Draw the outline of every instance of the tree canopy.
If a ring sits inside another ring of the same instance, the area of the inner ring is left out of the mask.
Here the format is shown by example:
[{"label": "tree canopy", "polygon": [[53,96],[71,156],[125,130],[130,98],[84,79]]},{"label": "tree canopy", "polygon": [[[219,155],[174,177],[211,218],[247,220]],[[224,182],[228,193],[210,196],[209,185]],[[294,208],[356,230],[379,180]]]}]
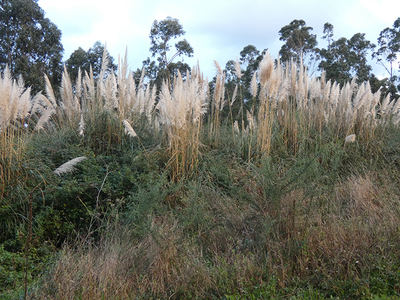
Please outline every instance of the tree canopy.
[{"label": "tree canopy", "polygon": [[[95,78],[98,76],[101,70],[102,63],[102,59],[105,48],[98,40],[88,51],[86,51],[80,47],[72,53],[68,60],[65,63],[72,79],[77,78],[79,67],[83,73],[84,71],[89,72],[91,66]],[[108,57],[108,66],[107,71],[110,72],[116,71],[117,67],[114,62],[114,58],[113,58],[106,49],[106,54]]]},{"label": "tree canopy", "polygon": [[44,17],[44,12],[37,3],[37,0],[1,0],[0,5],[0,67],[3,68],[8,65],[13,75],[16,76],[22,75],[27,86],[32,86],[32,91],[36,92],[44,88],[44,81],[43,74],[47,74],[53,84],[59,84],[62,71],[62,64],[61,64],[63,49],[61,42],[61,31],[49,19]]},{"label": "tree canopy", "polygon": [[279,52],[282,62],[291,61],[289,60],[293,59],[297,62],[304,61],[305,55],[313,52],[317,44],[316,35],[311,33],[314,28],[307,26],[304,20],[299,20],[295,19],[287,25],[281,28],[279,32],[280,40],[284,42]]},{"label": "tree canopy", "polygon": [[[296,19],[281,28],[278,33],[283,44],[280,49],[279,54],[282,62],[293,60],[298,63],[302,62],[314,72],[317,65],[319,71],[325,71],[327,79],[343,83],[357,77],[358,82],[369,80],[374,90],[381,88],[385,93],[389,92],[396,96],[400,89],[400,17],[394,21],[392,26],[383,29],[377,38],[377,46],[367,39],[364,33],[356,33],[350,38],[343,37],[338,39],[334,38],[334,26],[329,23],[324,23],[322,35],[318,37],[326,42],[325,48],[317,48],[317,36],[304,20]],[[44,89],[43,73],[47,75],[53,85],[58,86],[61,80],[63,47],[61,43],[61,31],[46,17],[37,0],[1,0],[0,5],[0,70],[8,66],[15,77],[22,76],[27,86],[31,86],[34,93]],[[176,18],[168,17],[160,21],[156,19],[152,24],[149,36],[150,40],[149,57],[142,62],[149,83],[154,84],[159,88],[164,80],[168,81],[179,72],[185,77],[190,68],[184,59],[193,56],[194,50],[188,41],[184,38],[185,32],[181,23]],[[243,98],[248,100],[250,83],[266,50],[260,51],[253,45],[249,44],[240,51],[238,58],[231,59],[226,63],[225,72],[228,92],[237,85],[241,86]],[[105,45],[97,41],[87,52],[79,46],[65,62],[72,79],[76,78],[79,68],[83,71],[89,71],[91,65],[95,78],[100,72]],[[371,54],[375,61],[382,65],[386,71],[387,79],[373,74]],[[107,52],[109,62],[108,71],[113,73],[117,67],[112,56]],[[141,78],[142,69],[138,69],[134,74],[135,80]],[[235,78],[239,63],[242,78]]]},{"label": "tree canopy", "polygon": [[328,40],[328,44],[327,48],[319,49],[319,52],[321,59],[319,66],[320,70],[326,71],[326,79],[336,81],[342,84],[351,80],[355,75],[358,82],[363,82],[369,80],[372,68],[368,61],[368,56],[374,48],[376,46],[365,38],[365,34],[361,33],[355,34],[349,39],[343,37],[333,41],[333,26],[328,23],[324,27],[325,38]]},{"label": "tree canopy", "polygon": [[153,59],[147,58],[143,63],[144,68],[147,70],[147,75],[153,83],[160,85],[164,79],[168,79],[170,75],[175,74],[179,71],[184,75],[190,69],[189,65],[183,62],[183,60],[175,62],[173,61],[178,57],[185,57],[183,56],[191,57],[193,54],[193,49],[187,40],[183,39],[176,42],[173,50],[171,43],[185,34],[183,28],[178,19],[168,17],[161,21],[154,20],[150,32],[150,39],[151,43],[150,52]]},{"label": "tree canopy", "polygon": [[396,19],[391,28],[388,27],[382,30],[378,38],[378,49],[373,53],[373,57],[385,68],[389,77],[387,82],[389,91],[394,93],[400,90],[400,75],[398,72],[400,68],[399,57],[400,59],[400,17]]}]

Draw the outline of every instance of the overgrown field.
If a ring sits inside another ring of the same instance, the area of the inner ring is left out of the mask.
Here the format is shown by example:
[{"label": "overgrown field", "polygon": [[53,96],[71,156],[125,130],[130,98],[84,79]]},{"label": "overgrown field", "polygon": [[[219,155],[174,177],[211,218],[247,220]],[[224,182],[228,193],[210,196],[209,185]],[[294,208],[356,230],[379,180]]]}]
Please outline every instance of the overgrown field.
[{"label": "overgrown field", "polygon": [[[98,77],[79,73],[74,84],[65,70],[60,90],[53,88],[47,79],[46,91],[32,97],[21,80],[15,81],[6,69],[0,83],[0,298],[61,299],[184,299],[191,298],[246,299],[274,298],[313,299],[333,298],[396,299],[400,294],[400,102],[371,92],[369,84],[357,85],[354,81],[341,86],[321,78],[310,78],[304,67],[291,63],[281,65],[266,54],[251,83],[251,99],[244,99],[243,86],[238,85],[232,95],[225,94],[225,75],[218,66],[216,79],[210,85],[197,67],[184,77],[179,74],[168,80],[159,88],[135,81],[125,62],[121,62],[117,74],[102,71]],[[103,66],[108,64],[104,55]]]}]

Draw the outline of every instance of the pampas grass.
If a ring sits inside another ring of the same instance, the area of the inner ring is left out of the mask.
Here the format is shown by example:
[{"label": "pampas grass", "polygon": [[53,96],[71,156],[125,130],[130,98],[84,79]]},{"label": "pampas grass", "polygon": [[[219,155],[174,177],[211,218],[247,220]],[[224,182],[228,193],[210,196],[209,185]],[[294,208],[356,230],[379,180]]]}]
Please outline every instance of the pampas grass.
[{"label": "pampas grass", "polygon": [[[82,76],[80,68],[74,85],[65,66],[60,89],[60,98],[57,102],[50,81],[46,78],[46,96],[42,95],[38,98],[41,103],[46,103],[45,109],[41,109],[43,113],[36,126],[36,130],[44,129],[45,125],[51,120],[60,127],[68,127],[77,131],[80,136],[93,140],[107,138],[102,143],[107,149],[111,148],[111,143],[120,142],[121,138],[113,122],[107,122],[98,127],[95,123],[104,121],[104,113],[112,118],[119,119],[119,124],[135,122],[143,118],[151,128],[154,124],[154,111],[156,95],[156,88],[143,83],[144,72],[137,87],[132,72],[128,71],[127,53],[123,59],[119,59],[119,67],[117,73],[107,71],[108,57],[105,49],[103,55],[102,66],[99,74],[95,79],[92,68]],[[84,134],[91,128],[99,128],[103,127],[105,134],[101,136],[94,132],[88,135]],[[124,124],[125,130],[135,137],[134,130],[127,129],[128,125]]]},{"label": "pampas grass", "polygon": [[[269,54],[267,53],[262,60],[258,71],[260,82],[260,86],[259,105],[257,117],[257,147],[260,153],[264,155],[269,155],[271,149],[272,131],[275,115],[276,117],[276,109],[277,97],[282,79],[282,75],[281,68],[277,67],[274,71],[273,65],[273,61]],[[253,88],[254,89],[255,83],[253,83]],[[251,92],[255,94],[254,90]]]},{"label": "pampas grass", "polygon": [[345,139],[345,144],[347,144],[355,142],[356,138],[356,135],[354,134],[350,134],[352,135],[348,135]]},{"label": "pampas grass", "polygon": [[279,61],[275,64],[267,52],[260,64],[257,74],[253,76],[250,87],[250,92],[254,98],[258,95],[257,119],[256,126],[258,152],[262,155],[269,155],[272,145],[272,136],[276,134],[282,137],[288,150],[296,152],[299,146],[299,136],[308,137],[318,131],[320,138],[323,130],[328,128],[337,139],[342,136],[347,136],[353,131],[365,144],[373,140],[377,126],[385,126],[389,124],[396,124],[400,122],[400,101],[390,100],[390,94],[382,102],[380,91],[373,93],[368,82],[357,85],[354,79],[341,87],[335,82],[326,82],[324,72],[320,78],[309,77],[305,67],[292,62],[286,63],[284,69]]},{"label": "pampas grass", "polygon": [[25,147],[25,136],[29,131],[27,127],[32,115],[32,110],[34,103],[30,94],[30,88],[25,88],[22,76],[17,80],[13,79],[8,67],[6,67],[0,79],[0,198],[2,198],[6,187],[15,179],[19,177],[19,172]]},{"label": "pampas grass", "polygon": [[[97,122],[102,121],[98,118],[105,112],[124,126],[126,134],[132,137],[137,136],[131,124],[142,118],[156,132],[161,130],[167,138],[168,148],[173,177],[180,178],[193,171],[198,163],[201,130],[203,122],[202,117],[207,110],[208,94],[207,82],[202,78],[198,66],[185,81],[179,73],[171,84],[163,83],[159,97],[159,101],[156,105],[156,87],[144,83],[144,70],[137,85],[132,74],[128,69],[126,52],[123,59],[119,58],[119,67],[117,73],[106,71],[108,57],[104,51],[101,73],[95,78],[91,69],[83,74],[79,69],[76,81],[73,85],[65,66],[60,89],[60,99],[56,99],[55,94],[48,78],[45,76],[46,90],[44,95],[40,93],[31,99],[29,90],[24,87],[22,79],[15,81],[6,67],[0,83],[0,128],[2,136],[2,161],[6,160],[5,156],[9,157],[13,147],[5,148],[21,131],[28,117],[35,116],[29,124],[33,124],[36,131],[43,130],[57,123],[58,127],[69,126],[85,139],[95,139],[100,138],[89,134],[87,137],[84,132]],[[323,73],[320,78],[310,77],[305,67],[292,62],[284,63],[285,68],[278,60],[276,64],[270,55],[266,53],[251,81],[250,90],[252,97],[252,106],[245,114],[243,101],[241,105],[241,124],[235,122],[232,112],[233,105],[241,93],[239,84],[235,87],[232,98],[228,100],[233,138],[244,133],[249,140],[256,140],[255,150],[249,141],[248,156],[254,153],[260,156],[271,154],[275,134],[281,139],[289,152],[296,153],[300,143],[300,137],[309,137],[313,140],[318,132],[320,141],[323,133],[327,128],[336,140],[354,133],[359,141],[366,143],[374,139],[376,127],[400,123],[400,101],[390,100],[390,94],[382,100],[380,91],[373,93],[368,82],[358,85],[354,80],[341,86],[334,82],[326,81]],[[227,101],[225,97],[225,73],[216,61],[217,72],[216,81],[211,101],[208,125],[208,134],[211,141],[218,147],[222,112]],[[116,124],[109,123],[101,125],[108,134],[107,143],[121,142],[121,138],[111,140],[110,135],[121,135],[111,127]],[[235,66],[235,73],[238,79],[243,75],[237,60]],[[0,174],[6,174],[4,162]],[[18,128],[18,131],[6,131],[7,128]]]},{"label": "pampas grass", "polygon": [[173,180],[178,180],[194,171],[198,163],[200,148],[200,135],[203,121],[202,118],[207,109],[207,101],[208,87],[207,82],[202,77],[198,68],[195,68],[184,82],[179,72],[173,81],[173,88],[171,89],[167,82],[163,84],[160,95],[160,100],[158,104],[160,127],[164,129],[168,142],[168,150],[170,157],[168,165],[171,167],[171,176]]},{"label": "pampas grass", "polygon": [[123,120],[123,124],[125,129],[125,133],[131,137],[136,137],[137,135],[136,133],[128,121],[129,120]]},{"label": "pampas grass", "polygon": [[30,92],[30,88],[25,88],[24,83],[22,78],[20,77],[18,81],[12,79],[12,77],[8,67],[6,67],[1,77],[0,82],[0,131],[4,131],[9,125],[18,126],[15,122],[23,120],[30,116],[32,105],[31,97]]},{"label": "pampas grass", "polygon": [[87,157],[83,156],[81,157],[77,157],[68,161],[60,166],[56,169],[54,171],[55,174],[60,176],[60,175],[72,172],[75,170],[75,166],[82,161],[87,159]]},{"label": "pampas grass", "polygon": [[[225,105],[225,75],[217,61],[214,61],[217,71],[217,75],[215,84],[213,97],[211,105],[211,111],[209,123],[209,136],[216,144],[218,141],[220,130],[220,118],[221,112]],[[233,102],[235,99],[232,99],[232,104]],[[235,97],[236,98],[236,94]]]}]

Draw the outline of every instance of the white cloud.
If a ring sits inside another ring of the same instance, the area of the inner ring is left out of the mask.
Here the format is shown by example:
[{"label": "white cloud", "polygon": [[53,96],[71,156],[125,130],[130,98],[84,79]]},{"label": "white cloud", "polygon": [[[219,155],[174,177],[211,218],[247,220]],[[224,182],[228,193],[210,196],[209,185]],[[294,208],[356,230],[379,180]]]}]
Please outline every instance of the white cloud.
[{"label": "white cloud", "polygon": [[132,68],[141,67],[141,63],[149,54],[149,34],[152,23],[155,19],[161,20],[168,16],[179,19],[186,32],[185,36],[194,49],[194,58],[187,60],[191,65],[199,61],[202,69],[210,77],[214,72],[213,59],[218,60],[222,66],[227,60],[237,58],[242,48],[249,44],[253,44],[260,50],[268,47],[273,56],[277,56],[280,46],[278,31],[294,19],[304,19],[308,25],[314,27],[314,33],[321,36],[324,22],[329,22],[334,25],[335,38],[349,37],[358,32],[366,32],[368,39],[375,42],[379,33],[384,27],[391,26],[400,10],[400,0],[344,0],[330,1],[310,0],[306,1],[290,0],[273,1],[269,0],[225,0],[215,1],[205,0],[199,1],[177,0],[166,1],[160,0],[114,0],[110,1],[88,0],[71,0],[67,1],[39,0],[39,5],[45,10],[46,14],[63,32],[62,40],[65,50],[65,58],[69,57],[70,53],[79,47],[87,49],[97,41],[105,42],[112,55],[116,58],[125,51],[125,47],[128,46],[129,62]]}]

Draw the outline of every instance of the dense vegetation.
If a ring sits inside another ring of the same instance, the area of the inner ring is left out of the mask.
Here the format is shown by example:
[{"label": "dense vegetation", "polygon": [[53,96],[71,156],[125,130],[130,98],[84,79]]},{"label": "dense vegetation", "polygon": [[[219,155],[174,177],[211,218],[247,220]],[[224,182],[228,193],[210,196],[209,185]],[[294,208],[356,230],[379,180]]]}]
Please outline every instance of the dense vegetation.
[{"label": "dense vegetation", "polygon": [[[393,71],[380,90],[371,77],[351,79],[357,72],[370,75],[362,60],[347,70],[337,64],[336,55],[347,55],[351,63],[360,45],[370,46],[360,34],[350,40],[329,41],[328,49],[315,51],[316,41],[304,21],[296,20],[280,30],[281,40],[286,43],[281,52],[288,60],[282,63],[250,45],[242,49],[240,61],[229,61],[224,71],[216,62],[217,74],[210,84],[203,78],[198,67],[191,69],[182,62],[172,63],[176,57],[194,53],[187,41],[183,39],[168,60],[171,38],[185,34],[177,20],[170,18],[153,24],[151,32],[153,58],[143,62],[150,70],[130,72],[125,59],[116,67],[104,47],[97,43],[87,52],[79,48],[68,61],[58,83],[44,75],[43,91],[35,94],[21,80],[14,80],[9,69],[5,68],[0,81],[0,299],[86,299],[211,298],[234,299],[283,298],[304,299],[337,298],[394,299],[400,297],[400,104],[396,97],[396,77]],[[390,40],[382,51],[391,65],[395,62],[398,21],[391,28],[385,29],[379,38]],[[314,56],[323,60],[326,72],[312,77],[303,64]],[[297,44],[290,34],[305,37],[309,45]],[[332,25],[326,24],[325,38],[333,39]]]}]

